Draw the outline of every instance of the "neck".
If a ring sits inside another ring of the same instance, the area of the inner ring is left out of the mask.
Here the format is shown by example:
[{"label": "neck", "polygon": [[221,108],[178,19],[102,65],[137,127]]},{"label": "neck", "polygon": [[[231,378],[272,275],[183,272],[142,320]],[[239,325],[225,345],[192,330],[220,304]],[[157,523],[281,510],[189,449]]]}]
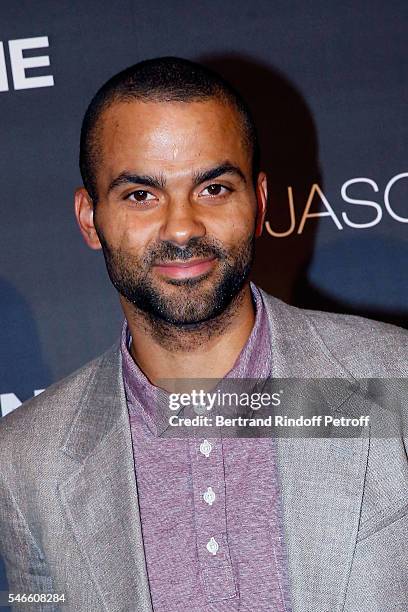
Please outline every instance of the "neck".
[{"label": "neck", "polygon": [[132,338],[131,353],[134,360],[153,385],[161,379],[218,378],[224,377],[233,366],[237,358],[248,339],[255,321],[255,312],[250,288],[247,282],[225,311],[215,318],[193,326],[179,327],[151,318],[121,297],[121,301]]}]

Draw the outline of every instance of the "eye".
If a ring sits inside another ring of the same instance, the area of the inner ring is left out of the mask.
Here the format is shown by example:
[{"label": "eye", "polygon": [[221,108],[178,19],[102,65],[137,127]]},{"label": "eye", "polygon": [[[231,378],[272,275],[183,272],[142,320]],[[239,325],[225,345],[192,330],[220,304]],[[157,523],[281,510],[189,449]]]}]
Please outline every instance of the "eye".
[{"label": "eye", "polygon": [[206,197],[207,196],[214,197],[224,195],[231,191],[230,189],[220,184],[212,184],[208,186],[198,195]]},{"label": "eye", "polygon": [[154,195],[149,192],[145,190],[136,190],[131,193],[125,198],[129,200],[137,202],[142,203],[151,201],[157,199]]}]

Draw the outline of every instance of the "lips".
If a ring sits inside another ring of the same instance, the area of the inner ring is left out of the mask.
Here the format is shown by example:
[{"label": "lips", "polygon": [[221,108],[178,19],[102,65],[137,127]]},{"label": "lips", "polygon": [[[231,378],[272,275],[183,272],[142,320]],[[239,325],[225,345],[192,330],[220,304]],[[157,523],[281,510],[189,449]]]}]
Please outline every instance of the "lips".
[{"label": "lips", "polygon": [[174,278],[189,278],[203,274],[208,271],[214,266],[216,259],[215,257],[195,259],[185,261],[179,261],[158,262],[154,267],[162,275]]}]

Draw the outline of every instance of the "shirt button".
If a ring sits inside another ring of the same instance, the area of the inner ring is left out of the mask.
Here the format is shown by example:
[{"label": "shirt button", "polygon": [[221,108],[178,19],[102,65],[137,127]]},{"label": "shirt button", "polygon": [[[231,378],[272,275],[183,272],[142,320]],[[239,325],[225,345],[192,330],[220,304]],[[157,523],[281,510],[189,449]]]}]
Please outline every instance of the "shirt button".
[{"label": "shirt button", "polygon": [[201,415],[205,414],[207,410],[207,406],[204,404],[196,404],[194,408],[194,410],[197,415]]},{"label": "shirt button", "polygon": [[201,444],[199,448],[200,448],[200,452],[207,457],[210,455],[212,448],[213,448],[211,443],[207,440],[205,439]]},{"label": "shirt button", "polygon": [[203,494],[203,498],[206,503],[211,506],[213,503],[216,497],[212,487],[208,487],[206,492]]},{"label": "shirt button", "polygon": [[215,537],[211,537],[211,538],[207,544],[206,547],[209,552],[213,555],[217,555],[216,554],[219,548],[219,546],[217,542],[214,538]]}]

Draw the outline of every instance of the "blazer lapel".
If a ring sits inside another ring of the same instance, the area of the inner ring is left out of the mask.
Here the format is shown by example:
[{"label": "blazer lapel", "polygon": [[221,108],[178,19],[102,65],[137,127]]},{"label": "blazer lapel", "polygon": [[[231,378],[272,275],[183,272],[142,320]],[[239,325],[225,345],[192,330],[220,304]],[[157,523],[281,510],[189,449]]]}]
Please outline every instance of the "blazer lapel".
[{"label": "blazer lapel", "polygon": [[110,612],[136,609],[145,612],[150,612],[152,608],[145,562],[133,458],[131,435],[121,374],[120,350],[116,347],[105,354],[82,401],[69,434],[61,450],[76,461],[75,467],[59,486],[60,500],[72,532],[101,600],[101,606]]},{"label": "blazer lapel", "polygon": [[[366,431],[361,431],[361,436],[352,438],[278,438],[276,442],[283,509],[283,517],[293,608],[295,612],[323,611],[338,612],[343,608],[358,531],[369,445],[369,438]],[[341,414],[369,414],[371,405],[357,392],[358,383],[329,352],[305,315],[299,309],[291,308],[262,291],[268,313],[272,345],[272,378],[334,378],[339,384],[332,385],[329,381],[323,386],[325,398],[333,411],[341,406]]]}]

